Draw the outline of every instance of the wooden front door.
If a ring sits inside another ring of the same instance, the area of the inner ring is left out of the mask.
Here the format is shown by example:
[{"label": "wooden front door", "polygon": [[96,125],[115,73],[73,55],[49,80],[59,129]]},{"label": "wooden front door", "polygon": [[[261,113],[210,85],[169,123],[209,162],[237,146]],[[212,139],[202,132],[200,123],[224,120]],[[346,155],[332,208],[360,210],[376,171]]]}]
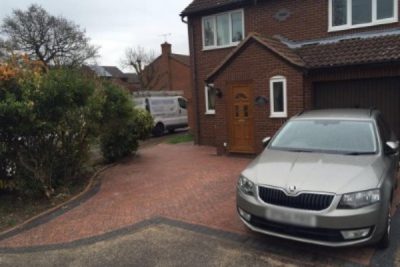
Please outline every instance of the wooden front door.
[{"label": "wooden front door", "polygon": [[228,106],[229,118],[229,152],[246,153],[255,153],[254,144],[254,126],[252,93],[251,89],[249,85],[233,85],[230,91],[231,93]]}]

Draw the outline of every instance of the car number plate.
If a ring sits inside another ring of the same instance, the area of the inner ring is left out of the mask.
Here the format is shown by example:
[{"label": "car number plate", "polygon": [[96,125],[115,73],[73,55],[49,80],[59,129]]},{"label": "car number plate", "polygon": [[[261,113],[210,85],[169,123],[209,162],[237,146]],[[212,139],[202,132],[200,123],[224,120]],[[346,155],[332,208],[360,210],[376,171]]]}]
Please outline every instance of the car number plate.
[{"label": "car number plate", "polygon": [[301,213],[293,211],[285,211],[274,209],[268,209],[266,213],[266,218],[272,221],[278,222],[295,225],[302,226],[311,227],[315,227],[317,223],[316,218],[314,215],[310,214]]}]

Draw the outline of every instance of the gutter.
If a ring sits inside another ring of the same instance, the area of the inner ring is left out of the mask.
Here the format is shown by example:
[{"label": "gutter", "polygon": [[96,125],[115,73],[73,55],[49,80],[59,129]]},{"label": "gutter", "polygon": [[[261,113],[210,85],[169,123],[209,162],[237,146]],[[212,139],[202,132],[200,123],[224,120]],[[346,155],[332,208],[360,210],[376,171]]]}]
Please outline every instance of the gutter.
[{"label": "gutter", "polygon": [[199,100],[197,86],[198,79],[196,74],[197,72],[197,67],[195,63],[196,61],[196,53],[194,47],[195,47],[194,34],[194,29],[193,25],[189,24],[188,18],[187,20],[185,20],[185,16],[181,16],[181,21],[186,24],[188,25],[189,40],[190,52],[191,59],[192,61],[190,65],[191,65],[192,77],[192,95],[193,103],[195,103],[193,112],[192,117],[194,119],[195,127],[196,127],[195,132],[195,144],[199,145],[200,137],[200,128],[199,105]]},{"label": "gutter", "polygon": [[215,12],[224,11],[224,9],[230,8],[234,8],[242,6],[244,4],[252,4],[256,5],[258,2],[258,0],[231,0],[230,2],[221,4],[220,3],[216,3],[213,5],[204,7],[196,8],[191,8],[188,10],[187,8],[180,13],[180,16],[183,17],[195,15],[199,15],[206,14],[211,12]]}]

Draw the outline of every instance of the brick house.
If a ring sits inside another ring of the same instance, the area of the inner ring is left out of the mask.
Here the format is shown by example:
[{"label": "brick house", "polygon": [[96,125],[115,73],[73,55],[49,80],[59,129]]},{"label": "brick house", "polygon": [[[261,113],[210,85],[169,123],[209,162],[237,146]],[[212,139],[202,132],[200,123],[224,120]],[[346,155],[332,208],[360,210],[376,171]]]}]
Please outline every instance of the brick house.
[{"label": "brick house", "polygon": [[306,109],[355,107],[366,108],[375,107],[381,110],[396,133],[400,136],[400,24],[398,20],[399,0],[294,0],[194,0],[181,14],[182,20],[188,24],[192,69],[194,118],[196,123],[194,129],[196,144],[216,146],[218,153],[259,153],[262,149],[261,141],[264,137],[273,135],[288,118]]},{"label": "brick house", "polygon": [[150,75],[150,81],[148,81],[149,85],[149,90],[162,91],[189,91],[191,83],[190,74],[190,58],[188,55],[184,55],[172,53],[172,45],[166,42],[161,45],[161,50],[162,52],[160,56],[156,58],[153,62],[146,67],[145,71],[151,71],[155,73]]},{"label": "brick house", "polygon": [[123,73],[118,67],[114,66],[104,66],[92,65],[83,66],[85,71],[103,79],[109,80],[113,83],[120,86],[120,87],[125,88],[128,92],[132,92],[140,90],[140,86],[137,75],[134,73]]},{"label": "brick house", "polygon": [[183,92],[183,96],[188,100],[188,108],[189,126],[192,130],[193,126],[192,97],[191,70],[190,65],[190,56],[180,54],[172,53],[172,45],[166,42],[161,45],[161,55],[145,68],[144,72],[150,72],[150,74],[144,74],[145,77],[149,77],[148,86],[147,90],[156,91],[178,91]]}]

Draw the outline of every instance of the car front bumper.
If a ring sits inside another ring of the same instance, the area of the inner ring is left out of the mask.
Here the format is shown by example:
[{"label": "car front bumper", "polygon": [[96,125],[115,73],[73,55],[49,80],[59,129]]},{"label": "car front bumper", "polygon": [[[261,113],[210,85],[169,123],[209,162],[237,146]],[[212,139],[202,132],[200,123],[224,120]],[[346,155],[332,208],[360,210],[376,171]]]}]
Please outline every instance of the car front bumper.
[{"label": "car front bumper", "polygon": [[[254,231],[269,235],[297,241],[332,247],[353,246],[351,245],[368,244],[378,242],[384,231],[386,231],[384,210],[387,210],[379,203],[362,208],[349,210],[341,209],[335,209],[341,197],[336,196],[328,209],[321,211],[302,210],[272,205],[265,203],[257,197],[245,195],[239,189],[237,192],[237,208],[243,211],[247,214],[251,215],[251,219],[241,216],[239,211],[239,216],[246,226]],[[342,234],[342,231],[347,231],[363,229],[369,229],[368,235],[353,239],[345,239]],[[298,222],[290,220],[286,221],[282,216],[275,218],[270,216],[276,214],[286,214],[291,217],[294,214],[300,218],[311,218],[312,220]]]}]

